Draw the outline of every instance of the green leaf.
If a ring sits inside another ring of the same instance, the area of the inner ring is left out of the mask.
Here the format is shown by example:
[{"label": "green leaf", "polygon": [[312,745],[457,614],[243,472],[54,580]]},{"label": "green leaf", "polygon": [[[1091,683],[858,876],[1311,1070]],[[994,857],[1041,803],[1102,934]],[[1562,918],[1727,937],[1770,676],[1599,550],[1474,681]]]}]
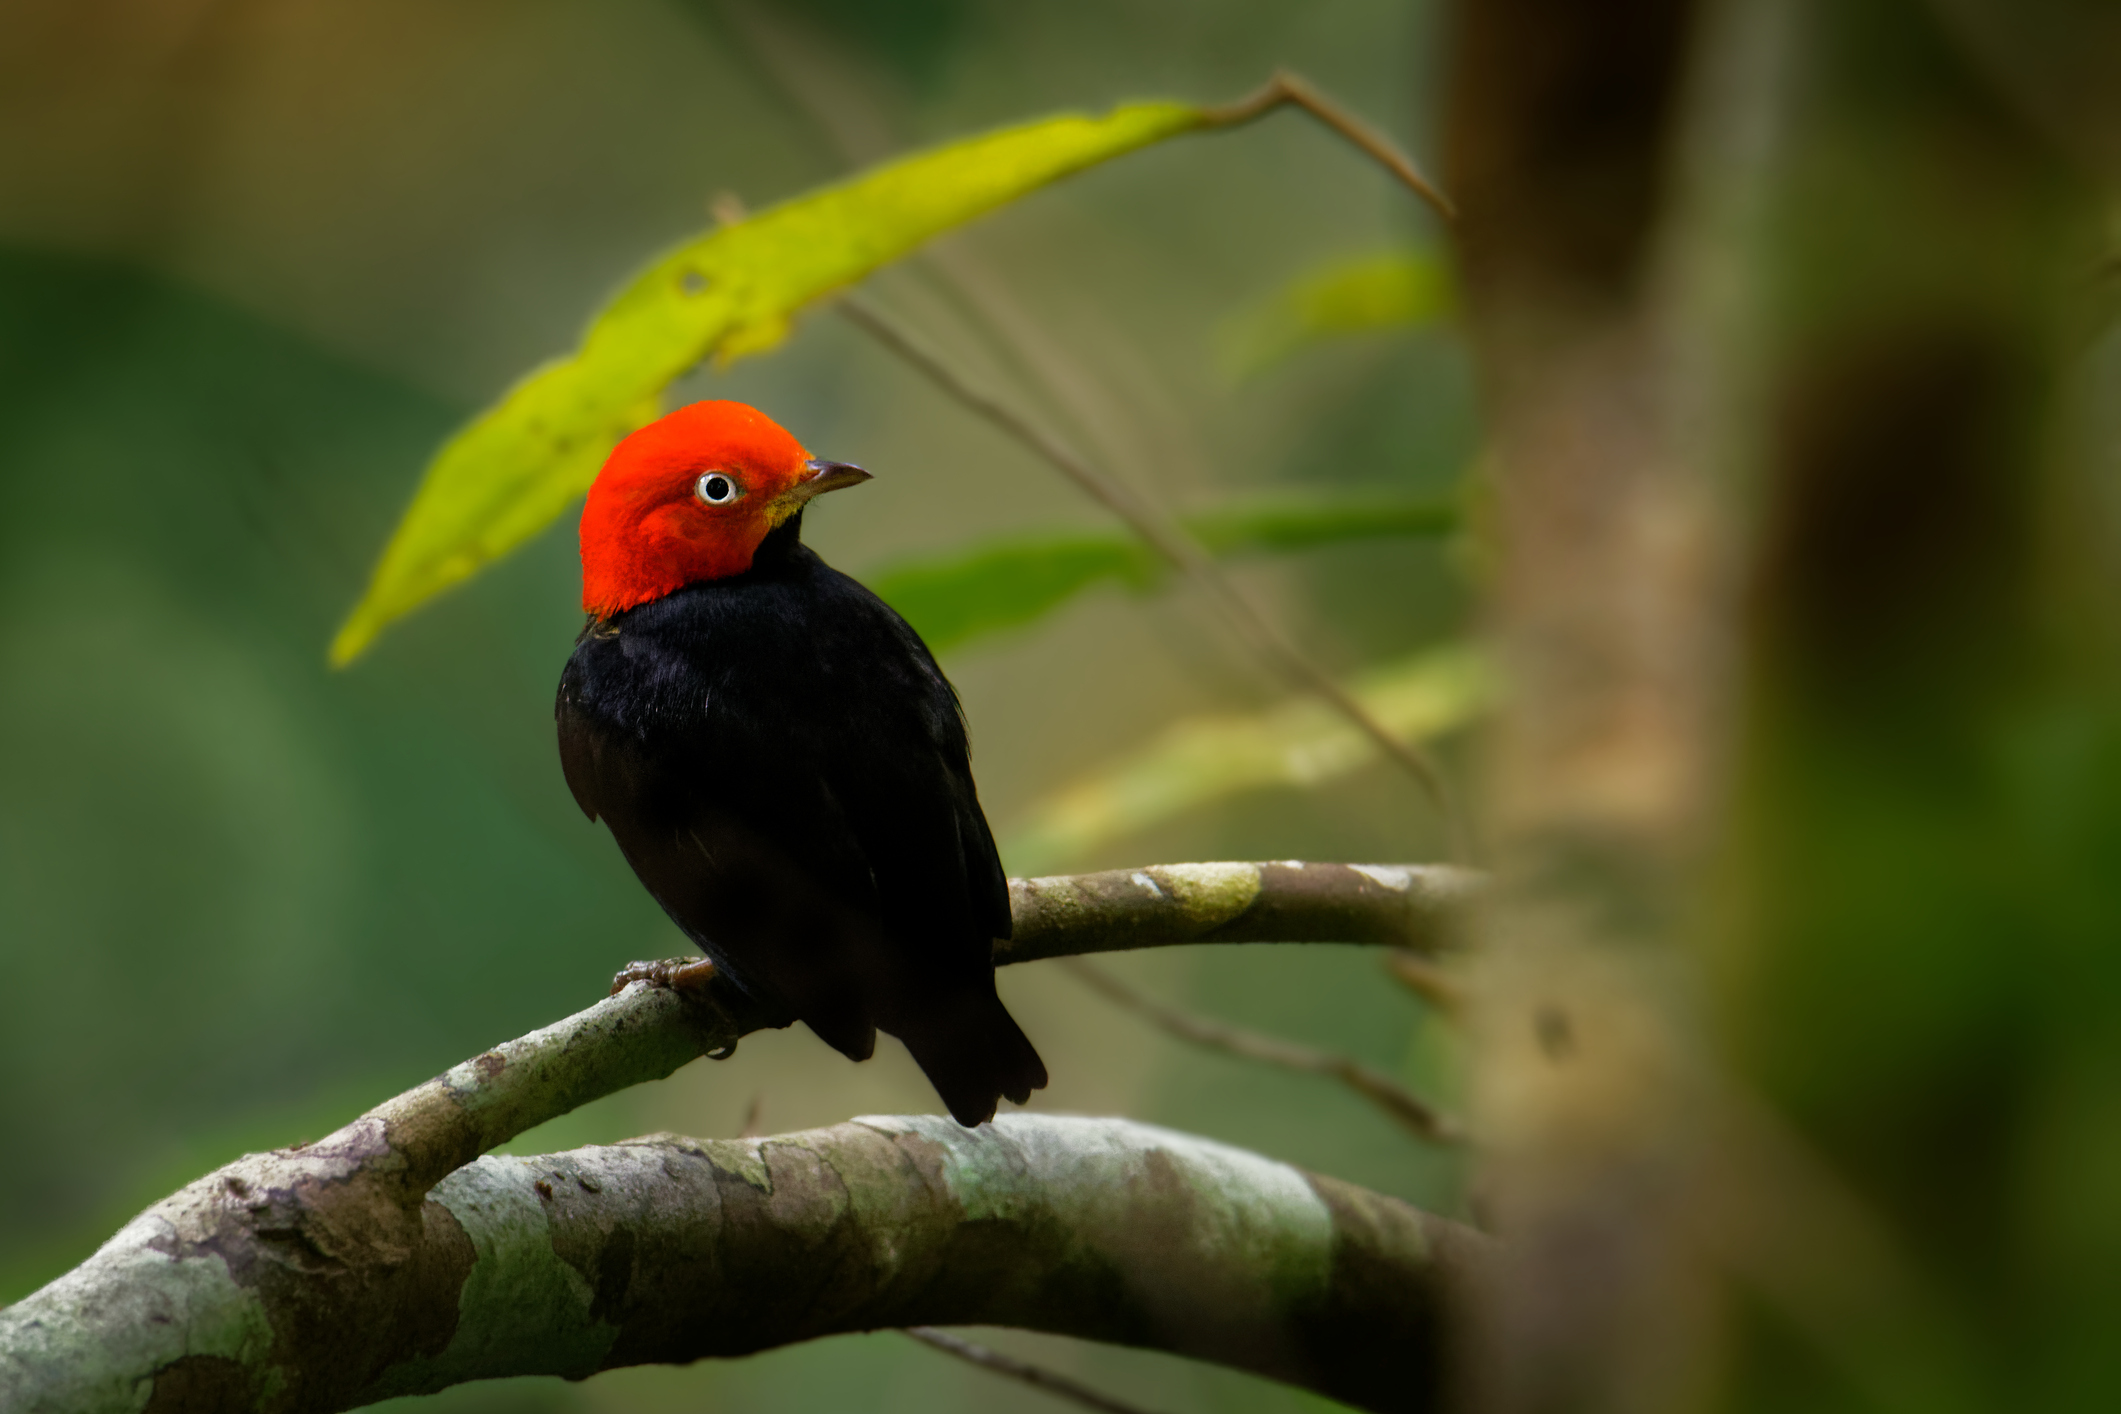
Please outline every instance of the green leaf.
[{"label": "green leaf", "polygon": [[[867,577],[870,586],[912,624],[934,652],[941,653],[982,635],[1033,622],[1093,585],[1114,580],[1137,592],[1153,587],[1165,568],[1155,554],[1128,532],[1114,531],[1002,539],[953,556],[903,564]],[[1207,549],[1218,555],[1267,550],[1286,551],[1365,538],[1441,535],[1458,526],[1456,500],[1372,497],[1264,498],[1185,518],[1185,524]]]},{"label": "green leaf", "polygon": [[1249,377],[1312,345],[1335,338],[1378,330],[1428,325],[1447,315],[1452,307],[1451,277],[1442,260],[1431,252],[1404,250],[1333,261],[1298,278],[1264,304],[1226,326],[1222,341],[1222,364],[1227,375],[1234,379]]},{"label": "green leaf", "polygon": [[1114,579],[1140,590],[1156,580],[1161,564],[1150,549],[1128,536],[1085,534],[1065,537],[1029,537],[990,542],[966,554],[894,566],[869,579],[870,587],[912,624],[933,651],[939,654],[977,637],[1032,622],[1094,584]]},{"label": "green leaf", "polygon": [[1125,104],[1102,117],[1061,115],[930,150],[788,201],[685,243],[651,263],[592,321],[576,353],[535,370],[440,449],[375,569],[370,586],[332,642],[331,660],[343,666],[364,650],[385,626],[521,543],[558,517],[588,486],[615,442],[656,415],[662,389],[705,358],[727,361],[771,349],[787,336],[795,313],[939,234],[1074,172],[1157,141],[1223,121],[1209,111],[1178,103]]},{"label": "green leaf", "polygon": [[[1175,816],[1248,791],[1276,786],[1307,787],[1347,775],[1378,757],[1376,744],[1321,702],[1306,697],[1253,714],[1220,714],[1180,720],[1147,745],[1050,796],[1003,834],[1003,854],[1012,873],[1037,873],[1075,866],[1103,846]],[[1352,687],[1365,709],[1387,729],[1411,741],[1433,738],[1465,725],[1489,707],[1497,696],[1497,680],[1485,657],[1467,645],[1453,643],[1363,674]]]}]

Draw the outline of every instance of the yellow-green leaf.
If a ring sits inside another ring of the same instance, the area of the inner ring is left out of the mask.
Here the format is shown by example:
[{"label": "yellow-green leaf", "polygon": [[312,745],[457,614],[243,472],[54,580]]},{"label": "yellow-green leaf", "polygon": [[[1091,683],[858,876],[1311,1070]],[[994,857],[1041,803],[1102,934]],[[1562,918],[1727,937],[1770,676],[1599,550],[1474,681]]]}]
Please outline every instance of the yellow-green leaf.
[{"label": "yellow-green leaf", "polygon": [[1330,339],[1377,330],[1429,324],[1448,314],[1452,306],[1451,276],[1441,260],[1431,252],[1402,250],[1331,262],[1300,277],[1262,305],[1228,324],[1222,336],[1222,364],[1233,380],[1251,376],[1307,347]]},{"label": "yellow-green leaf", "polygon": [[[1176,722],[1149,744],[1050,796],[1003,836],[1004,859],[1012,873],[1038,873],[1077,866],[1100,847],[1167,819],[1244,792],[1275,786],[1310,786],[1348,774],[1378,756],[1376,744],[1320,701],[1301,698],[1258,713],[1202,716]],[[1430,739],[1465,725],[1489,706],[1496,696],[1496,680],[1485,657],[1467,645],[1442,646],[1369,672],[1352,685],[1355,695],[1376,721],[1408,740]]]},{"label": "yellow-green leaf", "polygon": [[728,360],[776,346],[802,307],[863,277],[937,235],[1071,173],[1163,139],[1213,124],[1216,116],[1193,106],[1160,102],[1125,105],[1100,118],[1071,114],[1013,127],[911,156],[799,197],[685,243],[650,264],[593,320],[575,354],[535,370],[440,449],[380,559],[368,589],[331,644],[331,661],[343,665],[364,650],[385,626],[537,533],[585,491],[614,443],[655,416],[663,388],[705,358]]}]

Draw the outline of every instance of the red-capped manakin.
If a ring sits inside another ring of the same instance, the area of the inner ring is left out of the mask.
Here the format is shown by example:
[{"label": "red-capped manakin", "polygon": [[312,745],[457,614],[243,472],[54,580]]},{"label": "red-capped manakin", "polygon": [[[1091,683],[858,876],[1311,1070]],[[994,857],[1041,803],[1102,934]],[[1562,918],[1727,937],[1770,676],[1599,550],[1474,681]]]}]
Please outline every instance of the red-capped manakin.
[{"label": "red-capped manakin", "polygon": [[996,995],[991,945],[1012,933],[1006,878],[974,788],[965,723],[955,692],[916,633],[876,596],[799,543],[803,507],[816,495],[871,479],[856,466],[812,458],[790,433],[750,406],[719,400],[682,407],[621,441],[590,488],[580,523],[586,625],[561,679],[555,707],[561,760],[572,794],[590,819],[603,818],[647,890],[729,981],[783,1022],[798,1019],[853,1061],[871,1056],[878,1027],[902,1040],[959,1123],[990,1120],[1002,1095],[1021,1103],[1048,1079],[1041,1059]]}]

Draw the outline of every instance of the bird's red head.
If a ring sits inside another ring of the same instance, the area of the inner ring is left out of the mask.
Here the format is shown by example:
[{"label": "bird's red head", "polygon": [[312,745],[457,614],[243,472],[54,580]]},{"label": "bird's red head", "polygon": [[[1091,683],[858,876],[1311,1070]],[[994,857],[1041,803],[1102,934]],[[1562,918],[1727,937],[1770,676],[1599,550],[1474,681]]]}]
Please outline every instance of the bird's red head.
[{"label": "bird's red head", "polygon": [[726,577],[747,571],[764,538],[817,494],[870,479],[859,467],[814,459],[784,428],[751,407],[731,401],[707,401],[682,407],[625,438],[609,457],[589,491],[580,523],[584,610],[603,619],[696,582]]}]

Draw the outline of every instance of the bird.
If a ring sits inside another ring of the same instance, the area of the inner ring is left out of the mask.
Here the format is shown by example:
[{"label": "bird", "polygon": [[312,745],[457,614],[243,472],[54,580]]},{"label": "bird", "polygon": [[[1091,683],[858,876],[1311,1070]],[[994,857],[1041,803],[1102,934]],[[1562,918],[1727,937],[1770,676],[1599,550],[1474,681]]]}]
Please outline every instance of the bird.
[{"label": "bird", "polygon": [[966,721],[955,691],[914,629],[865,586],[829,566],[800,539],[804,509],[814,497],[872,479],[860,466],[812,457],[793,435],[757,409],[734,401],[702,401],[675,410],[622,439],[589,487],[579,526],[585,624],[561,678],[554,708],[561,764],[573,798],[592,822],[602,819],[642,884],[723,977],[780,1026],[797,1020],[852,1061],[871,1057],[879,1028],[903,1042],[957,1122],[971,1127],[992,1119],[1001,1096],[1022,1104],[1049,1079],[1042,1059],[995,992],[993,945],[1012,934],[1007,879],[974,786]]}]

